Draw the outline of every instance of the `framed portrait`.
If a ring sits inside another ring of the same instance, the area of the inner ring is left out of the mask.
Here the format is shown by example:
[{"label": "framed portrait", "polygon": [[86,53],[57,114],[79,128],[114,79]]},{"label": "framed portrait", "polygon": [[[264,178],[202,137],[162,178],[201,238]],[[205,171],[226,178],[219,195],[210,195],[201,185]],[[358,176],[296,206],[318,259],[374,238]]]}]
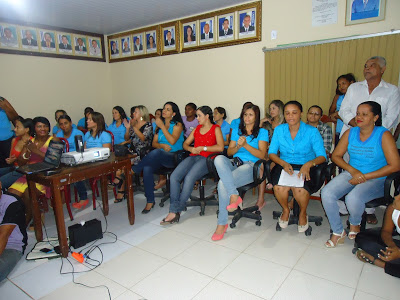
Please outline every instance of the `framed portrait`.
[{"label": "framed portrait", "polygon": [[87,38],[86,36],[78,35],[74,35],[74,43],[75,55],[86,56],[88,55],[87,48]]},{"label": "framed portrait", "polygon": [[234,40],[235,36],[235,25],[234,27],[235,14],[233,13],[229,13],[231,14],[221,15],[217,17],[218,31],[217,29],[218,35],[218,42],[222,42]]},{"label": "framed portrait", "polygon": [[110,59],[114,59],[120,57],[120,43],[119,39],[113,39],[109,40],[109,52],[110,50],[109,57]]},{"label": "framed portrait", "polygon": [[198,45],[198,21],[193,20],[195,21],[185,22],[187,23],[181,23],[181,42],[183,46],[183,48],[193,47]]},{"label": "framed portrait", "polygon": [[23,50],[33,51],[37,51],[39,50],[38,43],[38,37],[37,30],[34,28],[30,28],[22,27],[20,31],[21,41],[21,45]]},{"label": "framed portrait", "polygon": [[121,48],[122,48],[121,52],[122,56],[131,56],[132,54],[132,49],[131,36],[123,36],[125,37],[121,37]]},{"label": "framed portrait", "polygon": [[61,32],[57,32],[57,36],[59,53],[62,54],[72,55],[73,54],[72,41],[72,35],[68,33]]},{"label": "framed portrait", "polygon": [[40,47],[41,51],[50,52],[56,52],[56,38],[55,32],[52,31],[39,29],[40,45]]},{"label": "framed portrait", "polygon": [[89,56],[94,57],[102,57],[102,51],[101,47],[102,47],[100,38],[96,37],[88,37],[89,49]]},{"label": "framed portrait", "polygon": [[251,9],[243,10],[238,12],[238,21],[239,39],[246,38],[248,38],[256,36],[257,31],[256,20],[257,15],[256,8],[249,8]]},{"label": "framed portrait", "polygon": [[142,55],[145,53],[144,50],[144,42],[143,44],[144,38],[144,33],[138,33],[133,35],[133,51],[134,55]]},{"label": "framed portrait", "polygon": [[153,30],[145,32],[146,44],[146,53],[148,54],[153,53],[157,53],[158,45],[157,36],[157,32],[156,30]]},{"label": "framed portrait", "polygon": [[364,23],[384,20],[385,16],[385,12],[386,0],[347,0],[346,13],[346,25],[352,25]]},{"label": "framed portrait", "polygon": [[215,19],[216,18],[212,17],[211,18],[203,19],[202,18],[199,23],[200,38],[200,42],[199,40],[200,45],[215,43],[216,39],[214,30],[215,28]]},{"label": "framed portrait", "polygon": [[18,37],[17,28],[15,25],[4,23],[0,23],[0,47],[9,48],[19,48],[19,41]]},{"label": "framed portrait", "polygon": [[161,25],[162,45],[162,54],[167,54],[178,53],[180,44],[179,35],[179,29],[178,22],[172,22],[165,24]]}]

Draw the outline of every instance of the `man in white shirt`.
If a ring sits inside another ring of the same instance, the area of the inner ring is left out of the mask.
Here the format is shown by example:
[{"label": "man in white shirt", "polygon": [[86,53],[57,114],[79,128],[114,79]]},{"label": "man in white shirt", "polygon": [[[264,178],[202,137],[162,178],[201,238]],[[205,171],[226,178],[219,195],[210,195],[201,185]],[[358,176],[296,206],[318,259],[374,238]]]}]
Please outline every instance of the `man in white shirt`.
[{"label": "man in white shirt", "polygon": [[[349,86],[340,108],[339,114],[342,119],[344,124],[341,132],[341,136],[348,128],[357,126],[355,122],[356,111],[359,104],[366,101],[373,101],[378,103],[381,105],[382,115],[382,126],[388,129],[396,128],[400,111],[400,93],[398,87],[388,83],[383,80],[382,77],[386,69],[386,61],[384,57],[375,56],[368,59],[364,66],[364,76],[365,80],[361,82],[356,82]],[[367,209],[367,221],[371,224],[376,224],[377,220],[373,213],[374,209],[371,210]]]}]

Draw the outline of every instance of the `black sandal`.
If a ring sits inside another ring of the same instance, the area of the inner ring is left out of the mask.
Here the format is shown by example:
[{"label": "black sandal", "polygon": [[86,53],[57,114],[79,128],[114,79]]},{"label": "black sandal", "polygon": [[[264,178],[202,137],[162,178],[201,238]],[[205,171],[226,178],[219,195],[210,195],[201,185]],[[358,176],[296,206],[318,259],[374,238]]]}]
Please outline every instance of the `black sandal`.
[{"label": "black sandal", "polygon": [[180,215],[180,213],[175,213],[175,217],[171,220],[170,221],[166,221],[165,218],[161,221],[163,222],[160,222],[160,225],[168,225],[176,223],[179,223]]},{"label": "black sandal", "polygon": [[111,187],[121,188],[124,181],[124,176],[120,176],[122,177],[117,177],[113,178],[118,180],[118,182],[117,183],[113,182],[109,183],[108,186]]},{"label": "black sandal", "polygon": [[126,195],[125,191],[117,191],[118,194],[123,194],[122,198],[115,198],[114,203],[119,203],[123,201],[126,197]]}]

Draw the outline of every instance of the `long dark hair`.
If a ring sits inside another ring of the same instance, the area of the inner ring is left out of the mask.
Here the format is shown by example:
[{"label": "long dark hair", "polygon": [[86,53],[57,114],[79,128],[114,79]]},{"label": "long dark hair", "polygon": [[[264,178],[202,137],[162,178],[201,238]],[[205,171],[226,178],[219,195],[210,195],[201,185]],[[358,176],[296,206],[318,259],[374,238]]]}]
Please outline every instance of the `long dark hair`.
[{"label": "long dark hair", "polygon": [[[97,126],[96,136],[99,137],[105,129],[105,122],[104,117],[101,113],[97,112],[92,112],[91,115],[93,122],[95,122]],[[93,129],[91,129],[90,131],[91,135],[93,133]]]},{"label": "long dark hair", "polygon": [[84,128],[85,127],[86,130],[87,128],[87,115],[88,113],[92,113],[94,112],[93,108],[89,107],[86,107],[84,111],[85,124]]},{"label": "long dark hair", "polygon": [[[174,114],[175,112],[175,116],[173,116],[171,122],[169,123],[173,124],[178,125],[176,124],[181,123],[183,128],[183,133],[185,130],[185,126],[182,119],[179,108],[174,102],[169,101],[164,104],[163,108],[165,108],[166,105],[171,105],[173,112]],[[158,134],[160,128],[158,126],[155,131],[156,134]],[[165,120],[161,113],[161,119],[165,125]]]},{"label": "long dark hair", "polygon": [[30,118],[26,118],[26,119],[20,116],[18,116],[15,121],[17,121],[21,122],[22,126],[26,129],[28,129],[28,134],[31,136],[35,135],[34,134],[34,127],[33,120]]},{"label": "long dark hair", "polygon": [[210,122],[213,124],[215,124],[213,117],[213,113],[212,109],[208,106],[202,106],[197,109],[198,110],[200,110],[204,115],[208,115],[209,117]]},{"label": "long dark hair", "polygon": [[246,106],[242,111],[240,116],[239,135],[248,135],[244,121],[244,115],[246,111],[250,109],[254,111],[255,115],[255,122],[251,133],[252,139],[257,138],[259,133],[260,127],[260,110],[258,106],[253,104]]},{"label": "long dark hair", "polygon": [[363,105],[367,105],[370,107],[372,114],[373,112],[374,118],[377,114],[379,116],[376,122],[375,121],[375,126],[382,126],[382,115],[381,106],[379,103],[372,101],[366,101],[362,103],[357,106]]},{"label": "long dark hair", "polygon": [[[113,111],[114,109],[117,110],[119,112],[121,119],[121,124],[125,118],[126,120],[127,118],[126,114],[124,110],[121,106],[115,106],[114,108],[113,106]],[[115,124],[116,122],[116,120],[113,120],[112,124]]]}]

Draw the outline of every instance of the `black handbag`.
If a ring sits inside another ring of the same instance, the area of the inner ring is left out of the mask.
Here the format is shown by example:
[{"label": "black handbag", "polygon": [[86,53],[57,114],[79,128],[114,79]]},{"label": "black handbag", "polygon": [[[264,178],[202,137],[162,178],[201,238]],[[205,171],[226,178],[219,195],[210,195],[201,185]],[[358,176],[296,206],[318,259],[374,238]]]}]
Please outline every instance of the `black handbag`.
[{"label": "black handbag", "polygon": [[122,145],[114,145],[114,150],[115,156],[119,157],[128,155],[130,152],[128,148],[128,145],[126,144]]}]

